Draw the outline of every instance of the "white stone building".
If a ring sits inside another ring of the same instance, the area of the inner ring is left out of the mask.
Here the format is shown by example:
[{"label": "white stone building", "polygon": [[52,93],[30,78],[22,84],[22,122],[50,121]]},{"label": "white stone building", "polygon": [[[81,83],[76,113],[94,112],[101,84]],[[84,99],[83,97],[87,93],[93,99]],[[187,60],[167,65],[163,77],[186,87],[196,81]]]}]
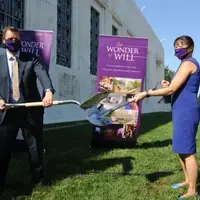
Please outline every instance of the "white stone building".
[{"label": "white stone building", "polygon": [[[21,28],[33,30],[54,30],[54,38],[50,69],[50,75],[56,90],[54,100],[69,99],[75,99],[81,102],[85,101],[88,97],[95,93],[96,75],[95,62],[97,55],[96,42],[97,44],[99,34],[141,37],[145,37],[149,39],[149,47],[147,65],[147,72],[145,85],[146,89],[152,88],[156,82],[164,78],[164,51],[161,43],[136,4],[134,0],[15,0],[9,1],[0,1],[0,27],[2,28],[7,25],[13,25]],[[86,119],[87,112],[80,109],[74,105],[64,105],[50,108],[45,111],[45,123],[73,121]],[[157,98],[153,98],[144,101],[143,106],[143,113],[161,111],[166,109],[164,105],[157,104]]]}]

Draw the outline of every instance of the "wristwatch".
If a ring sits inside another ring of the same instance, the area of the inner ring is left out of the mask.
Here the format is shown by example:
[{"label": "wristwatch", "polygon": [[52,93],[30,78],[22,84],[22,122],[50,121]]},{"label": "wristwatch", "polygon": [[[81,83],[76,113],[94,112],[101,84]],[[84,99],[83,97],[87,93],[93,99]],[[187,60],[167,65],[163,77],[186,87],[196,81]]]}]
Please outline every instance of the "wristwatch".
[{"label": "wristwatch", "polygon": [[51,91],[52,93],[52,90],[51,89],[47,89],[44,91],[45,93]]}]

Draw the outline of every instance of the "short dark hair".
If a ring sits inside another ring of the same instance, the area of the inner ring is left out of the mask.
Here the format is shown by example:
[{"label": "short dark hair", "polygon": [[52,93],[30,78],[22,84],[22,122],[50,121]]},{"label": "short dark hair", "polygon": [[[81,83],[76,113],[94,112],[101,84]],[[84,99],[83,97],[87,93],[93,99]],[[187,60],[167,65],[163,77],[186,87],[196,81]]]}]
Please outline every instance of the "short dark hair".
[{"label": "short dark hair", "polygon": [[20,31],[16,28],[12,26],[8,26],[4,28],[2,32],[2,40],[5,39],[5,34],[6,36],[7,31],[9,31],[20,34]]},{"label": "short dark hair", "polygon": [[176,42],[180,40],[185,42],[188,46],[188,48],[190,51],[192,53],[194,49],[194,41],[193,40],[190,36],[184,35],[181,36],[175,39],[174,44],[175,47]]}]

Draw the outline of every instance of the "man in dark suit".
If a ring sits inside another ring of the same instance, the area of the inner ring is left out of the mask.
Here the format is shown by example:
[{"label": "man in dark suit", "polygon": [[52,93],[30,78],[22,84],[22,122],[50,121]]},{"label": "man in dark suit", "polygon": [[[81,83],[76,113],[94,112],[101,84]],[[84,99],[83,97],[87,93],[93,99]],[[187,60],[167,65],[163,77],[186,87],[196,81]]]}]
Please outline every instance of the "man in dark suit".
[{"label": "man in dark suit", "polygon": [[[4,189],[8,167],[11,155],[11,148],[20,128],[24,130],[24,137],[29,149],[29,156],[33,181],[38,184],[42,179],[43,163],[43,150],[42,139],[43,119],[44,107],[48,107],[52,106],[53,100],[53,95],[54,91],[50,77],[38,58],[30,54],[19,52],[20,48],[20,34],[19,30],[13,27],[6,27],[3,31],[2,37],[3,44],[6,49],[6,53],[0,56],[0,190]],[[8,109],[5,105],[5,103],[25,102],[33,102],[35,101],[42,101],[44,106],[35,108],[22,108]],[[45,94],[42,100],[37,85],[37,78],[38,78],[44,90]]]}]

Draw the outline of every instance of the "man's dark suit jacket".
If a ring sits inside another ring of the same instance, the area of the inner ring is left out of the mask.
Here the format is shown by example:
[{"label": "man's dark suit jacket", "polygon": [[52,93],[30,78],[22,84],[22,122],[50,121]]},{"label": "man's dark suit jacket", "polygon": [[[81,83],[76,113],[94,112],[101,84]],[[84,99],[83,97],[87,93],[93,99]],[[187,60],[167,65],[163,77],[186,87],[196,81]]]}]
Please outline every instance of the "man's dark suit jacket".
[{"label": "man's dark suit jacket", "polygon": [[[19,102],[28,102],[41,101],[41,97],[39,91],[37,87],[37,77],[40,82],[44,90],[47,89],[51,89],[54,93],[54,91],[51,80],[47,72],[44,67],[36,56],[26,53],[20,53],[19,60],[18,58],[19,74],[19,86],[22,92],[23,99],[20,99]],[[10,81],[8,63],[6,54],[2,54],[4,55],[0,55],[0,99],[2,99],[6,102],[8,103],[9,101]],[[6,111],[0,111],[0,125],[5,117]]]}]

